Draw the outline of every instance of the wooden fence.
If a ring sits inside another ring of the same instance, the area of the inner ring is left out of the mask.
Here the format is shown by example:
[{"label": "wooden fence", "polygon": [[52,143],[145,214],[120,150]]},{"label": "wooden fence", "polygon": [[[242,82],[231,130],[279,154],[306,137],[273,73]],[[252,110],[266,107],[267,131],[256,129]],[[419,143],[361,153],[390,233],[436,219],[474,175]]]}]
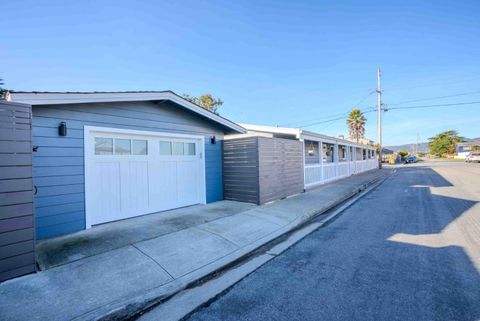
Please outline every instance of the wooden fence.
[{"label": "wooden fence", "polygon": [[33,199],[32,164],[31,123],[31,106],[4,102],[0,103],[0,282],[8,279],[35,271],[35,240]]},{"label": "wooden fence", "polygon": [[303,142],[279,138],[257,137],[247,137],[243,138],[225,140],[223,148],[223,161],[224,199],[262,204],[302,192],[304,188],[303,159]]}]

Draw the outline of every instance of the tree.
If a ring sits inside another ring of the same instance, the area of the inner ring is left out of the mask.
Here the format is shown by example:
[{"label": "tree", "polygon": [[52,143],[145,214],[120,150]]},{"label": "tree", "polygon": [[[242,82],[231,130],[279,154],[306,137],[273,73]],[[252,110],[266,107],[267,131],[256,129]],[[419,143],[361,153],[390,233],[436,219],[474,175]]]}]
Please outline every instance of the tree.
[{"label": "tree", "polygon": [[359,109],[353,109],[349,114],[348,118],[346,122],[348,127],[350,137],[355,139],[357,143],[358,143],[360,139],[364,137],[366,119],[363,114]]},{"label": "tree", "polygon": [[218,114],[218,108],[222,106],[223,105],[223,101],[219,98],[215,99],[212,95],[207,93],[199,97],[196,97],[185,94],[182,95],[185,99],[195,104],[216,114]]},{"label": "tree", "polygon": [[1,86],[5,85],[4,84],[3,80],[4,79],[0,78],[0,100],[1,100],[5,98],[5,94],[7,90]]},{"label": "tree", "polygon": [[401,157],[402,160],[406,158],[409,154],[409,152],[404,150],[399,150],[398,153]]},{"label": "tree", "polygon": [[464,138],[458,135],[457,131],[453,130],[449,130],[441,133],[433,137],[429,138],[429,145],[428,143],[430,154],[438,154],[443,157],[448,154],[454,154],[456,150],[456,143],[464,141]]}]

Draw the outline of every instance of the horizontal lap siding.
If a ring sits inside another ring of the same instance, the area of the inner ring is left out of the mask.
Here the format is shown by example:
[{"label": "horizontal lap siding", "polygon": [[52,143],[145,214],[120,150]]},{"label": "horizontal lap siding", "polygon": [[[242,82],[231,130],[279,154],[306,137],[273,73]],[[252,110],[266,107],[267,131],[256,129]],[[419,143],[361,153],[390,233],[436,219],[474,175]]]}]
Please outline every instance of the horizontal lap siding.
[{"label": "horizontal lap siding", "polygon": [[207,199],[207,203],[223,200],[223,190],[222,181],[223,177],[222,168],[222,141],[220,140],[213,144],[208,138],[205,142],[205,152],[206,180],[207,184],[206,189]]},{"label": "horizontal lap siding", "polygon": [[258,141],[257,137],[244,138],[228,140],[224,140],[223,153],[223,175],[224,199],[253,203],[259,203],[258,170]]},{"label": "horizontal lap siding", "polygon": [[23,105],[0,103],[0,282],[8,279],[35,271],[34,236],[33,186],[32,180],[31,107]]},{"label": "horizontal lap siding", "polygon": [[[85,104],[33,107],[33,146],[39,146],[33,157],[34,173],[34,183],[37,188],[35,199],[37,234],[38,239],[74,232],[85,228],[84,158],[84,147],[83,134],[84,126],[93,126],[162,132],[201,135],[205,136],[206,188],[208,202],[222,200],[221,141],[224,132],[216,125],[210,121],[195,115],[168,102],[157,104],[150,102]],[[63,120],[67,125],[67,137],[58,136],[58,126]],[[218,138],[216,144],[211,144],[209,138],[214,135]]]}]

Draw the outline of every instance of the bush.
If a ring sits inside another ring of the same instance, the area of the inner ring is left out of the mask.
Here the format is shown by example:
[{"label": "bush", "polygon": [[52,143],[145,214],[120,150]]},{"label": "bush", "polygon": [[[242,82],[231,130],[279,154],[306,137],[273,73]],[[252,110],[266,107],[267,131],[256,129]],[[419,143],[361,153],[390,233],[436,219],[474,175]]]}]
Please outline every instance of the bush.
[{"label": "bush", "polygon": [[397,155],[395,154],[391,154],[389,157],[389,164],[393,164],[392,165],[396,163]]}]

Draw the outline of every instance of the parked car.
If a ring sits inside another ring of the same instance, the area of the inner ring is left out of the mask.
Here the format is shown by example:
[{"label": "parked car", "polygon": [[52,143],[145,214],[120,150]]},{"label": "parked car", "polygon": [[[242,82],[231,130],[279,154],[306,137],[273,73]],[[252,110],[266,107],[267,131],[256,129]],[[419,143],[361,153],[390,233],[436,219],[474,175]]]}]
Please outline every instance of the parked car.
[{"label": "parked car", "polygon": [[406,164],[415,163],[417,162],[417,160],[416,156],[410,156],[406,158],[404,163]]},{"label": "parked car", "polygon": [[480,152],[471,152],[466,156],[465,161],[468,162],[480,162]]}]

